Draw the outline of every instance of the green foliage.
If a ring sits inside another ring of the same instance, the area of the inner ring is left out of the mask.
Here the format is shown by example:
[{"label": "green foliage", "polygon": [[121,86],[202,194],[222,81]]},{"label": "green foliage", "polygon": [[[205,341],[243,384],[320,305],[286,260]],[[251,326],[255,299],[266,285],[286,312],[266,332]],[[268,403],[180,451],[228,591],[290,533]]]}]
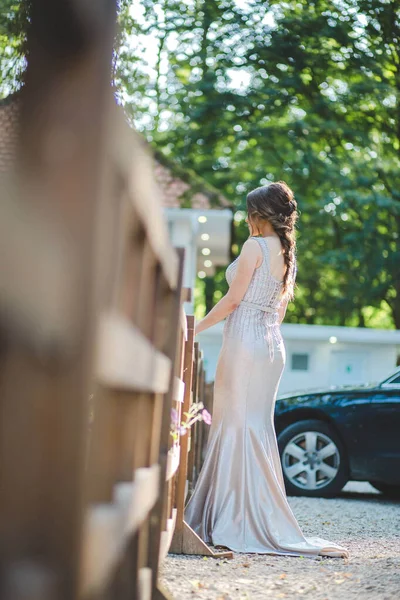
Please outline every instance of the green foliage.
[{"label": "green foliage", "polygon": [[[400,29],[400,6],[398,0],[297,0],[279,1],[249,0],[237,3],[233,0],[143,0],[135,3],[119,0],[120,28],[116,43],[114,77],[120,99],[133,122],[159,150],[186,170],[194,171],[233,202],[237,211],[244,210],[246,193],[255,186],[283,178],[294,188],[301,212],[298,243],[299,267],[297,298],[287,311],[291,322],[400,327]],[[20,82],[29,2],[3,1],[0,27],[2,94],[17,88]],[[227,288],[221,268],[213,279],[201,281],[196,292],[199,305],[210,307]],[[248,233],[242,219],[236,221],[233,254],[237,254]]]},{"label": "green foliage", "polygon": [[4,97],[18,90],[22,83],[26,60],[26,34],[29,20],[30,6],[30,0],[0,0],[0,97]]},{"label": "green foliage", "polygon": [[[297,300],[287,313],[293,322],[375,326],[379,323],[400,328],[400,184],[398,175],[400,164],[400,63],[399,52],[400,10],[398,2],[388,0],[298,1],[286,2],[251,0],[245,5],[219,0],[185,2],[144,2],[143,22],[136,21],[136,28],[157,48],[157,57],[148,73],[143,102],[134,98],[136,123],[156,145],[186,168],[195,170],[243,209],[245,195],[252,187],[283,178],[294,188],[302,214],[299,225],[299,268]],[[207,309],[226,285],[219,271],[213,280],[202,281]],[[241,222],[237,222],[235,245],[238,251],[248,232]],[[140,87],[132,77],[129,88],[137,92]]]}]

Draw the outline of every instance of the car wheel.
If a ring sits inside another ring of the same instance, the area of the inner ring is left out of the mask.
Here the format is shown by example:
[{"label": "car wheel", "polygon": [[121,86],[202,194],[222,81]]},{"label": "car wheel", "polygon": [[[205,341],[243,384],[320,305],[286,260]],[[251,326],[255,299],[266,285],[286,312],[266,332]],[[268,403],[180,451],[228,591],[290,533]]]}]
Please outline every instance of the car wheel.
[{"label": "car wheel", "polygon": [[371,485],[381,492],[386,496],[390,498],[399,499],[400,499],[400,485],[390,484],[388,484],[380,482],[370,481]]},{"label": "car wheel", "polygon": [[319,420],[305,420],[290,425],[279,434],[278,443],[287,495],[299,495],[311,497],[327,497],[337,495],[348,481],[348,468],[346,454],[341,440],[329,425]]}]

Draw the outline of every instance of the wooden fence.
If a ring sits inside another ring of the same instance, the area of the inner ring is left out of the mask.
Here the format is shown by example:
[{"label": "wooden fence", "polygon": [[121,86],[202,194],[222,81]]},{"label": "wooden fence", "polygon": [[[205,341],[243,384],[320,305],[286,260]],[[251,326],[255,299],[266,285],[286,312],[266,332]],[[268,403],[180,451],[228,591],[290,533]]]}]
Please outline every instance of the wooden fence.
[{"label": "wooden fence", "polygon": [[168,597],[159,585],[159,567],[168,550],[215,555],[184,522],[184,504],[188,489],[193,486],[200,467],[205,425],[197,424],[191,435],[171,437],[171,409],[182,415],[193,401],[204,400],[204,375],[199,348],[194,342],[194,318],[184,316],[182,305],[188,294],[182,287],[183,254],[170,246],[152,174],[152,166],[141,139],[128,127],[114,104],[108,85],[113,19],[109,2],[100,2],[78,15],[76,3],[66,1],[58,13],[47,0],[34,0],[28,78],[22,97],[20,142],[16,168],[2,183],[0,209],[0,346],[1,350],[0,405],[0,595],[3,600],[147,599]]},{"label": "wooden fence", "polygon": [[[196,483],[202,466],[209,433],[209,426],[202,421],[195,422],[193,433],[193,443],[191,443],[188,461],[188,477],[189,485],[188,490],[189,496],[193,491]],[[205,371],[203,363],[203,353],[199,346],[199,342],[195,342],[194,347],[193,395],[204,405],[204,408],[212,415],[213,409],[212,403],[213,397],[213,386],[205,382]]]},{"label": "wooden fence", "polygon": [[[206,439],[204,430],[207,425],[202,421],[197,421],[189,433],[180,439],[180,461],[176,485],[176,520],[174,534],[171,546],[171,552],[179,554],[191,554],[209,556],[216,558],[232,558],[233,554],[229,551],[215,552],[206,544],[199,537],[184,520],[184,506],[189,492],[193,491],[196,482],[202,465]],[[205,375],[202,358],[198,343],[194,343],[194,318],[188,316],[188,337],[186,348],[184,366],[184,377],[185,389],[183,405],[183,414],[188,412],[192,403],[207,405],[205,394]]]}]

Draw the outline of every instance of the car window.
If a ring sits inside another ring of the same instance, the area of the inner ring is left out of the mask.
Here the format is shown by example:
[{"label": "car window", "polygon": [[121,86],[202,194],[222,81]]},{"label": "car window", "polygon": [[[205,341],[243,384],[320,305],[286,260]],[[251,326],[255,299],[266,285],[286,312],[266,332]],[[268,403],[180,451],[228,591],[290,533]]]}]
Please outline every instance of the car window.
[{"label": "car window", "polygon": [[383,386],[400,386],[400,373],[397,373],[393,378],[389,378],[382,383]]},{"label": "car window", "polygon": [[381,388],[382,385],[384,387],[389,386],[396,386],[394,387],[400,386],[400,371],[397,371],[390,376],[385,379],[378,384]]}]

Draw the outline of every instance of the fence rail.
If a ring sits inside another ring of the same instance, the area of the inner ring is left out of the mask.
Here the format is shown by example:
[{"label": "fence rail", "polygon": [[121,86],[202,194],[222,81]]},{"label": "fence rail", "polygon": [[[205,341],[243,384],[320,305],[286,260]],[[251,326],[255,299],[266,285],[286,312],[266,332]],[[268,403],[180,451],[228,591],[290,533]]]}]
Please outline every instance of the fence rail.
[{"label": "fence rail", "polygon": [[19,151],[15,168],[1,187],[0,226],[2,245],[0,279],[0,406],[0,596],[6,600],[138,599],[145,600],[168,598],[159,581],[159,567],[169,550],[220,556],[212,552],[184,522],[184,502],[199,473],[205,437],[204,425],[198,422],[190,434],[171,437],[171,409],[181,416],[193,402],[204,401],[205,387],[201,353],[194,339],[194,318],[182,312],[189,293],[182,288],[183,251],[171,248],[152,172],[152,164],[141,139],[128,127],[122,113],[115,106],[108,83],[114,20],[108,0],[86,7],[84,16],[75,2],[66,0],[58,13],[47,0],[34,0],[27,83],[22,95]]}]

